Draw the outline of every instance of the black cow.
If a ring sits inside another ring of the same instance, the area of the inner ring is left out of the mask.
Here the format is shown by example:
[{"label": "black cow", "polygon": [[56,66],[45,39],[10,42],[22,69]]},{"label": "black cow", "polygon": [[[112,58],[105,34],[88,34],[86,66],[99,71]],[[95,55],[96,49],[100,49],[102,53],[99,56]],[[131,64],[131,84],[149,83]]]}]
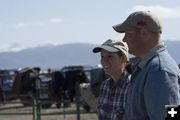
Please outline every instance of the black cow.
[{"label": "black cow", "polygon": [[49,85],[50,95],[55,102],[56,102],[56,105],[59,109],[61,106],[61,101],[63,97],[64,92],[64,88],[63,88],[65,84],[65,79],[63,73],[60,71],[55,71],[51,72],[51,77],[52,79],[50,87]]},{"label": "black cow", "polygon": [[71,66],[67,67],[63,68],[63,69],[65,76],[66,81],[64,87],[64,89],[68,91],[68,94],[71,102],[75,101],[74,100],[76,90],[75,87],[76,87],[75,85],[82,83],[87,82],[87,78],[84,71],[82,66]]},{"label": "black cow", "polygon": [[5,101],[4,94],[4,93],[2,89],[2,79],[0,77],[0,105],[2,103],[3,105]]},{"label": "black cow", "polygon": [[84,71],[84,67],[82,66],[66,66],[61,69],[62,73],[63,74],[65,78],[65,82],[64,82],[60,84],[58,84],[58,81],[56,81],[57,83],[54,84],[56,85],[55,89],[57,89],[57,88],[62,86],[63,83],[62,91],[63,91],[62,95],[63,93],[63,99],[64,107],[66,107],[70,106],[70,102],[73,102],[74,100],[74,99],[76,92],[76,85],[78,86],[80,83],[87,82],[87,78]]},{"label": "black cow", "polygon": [[56,102],[56,106],[59,108],[61,107],[61,103],[63,99],[64,108],[70,106],[70,102],[72,102],[74,101],[75,91],[76,87],[75,89],[77,83],[80,84],[78,83],[86,82],[87,80],[87,78],[83,70],[83,67],[81,66],[70,66],[66,67],[62,68],[63,69],[59,71],[55,71],[51,72],[51,77],[52,79],[50,87],[50,92],[52,99]]}]

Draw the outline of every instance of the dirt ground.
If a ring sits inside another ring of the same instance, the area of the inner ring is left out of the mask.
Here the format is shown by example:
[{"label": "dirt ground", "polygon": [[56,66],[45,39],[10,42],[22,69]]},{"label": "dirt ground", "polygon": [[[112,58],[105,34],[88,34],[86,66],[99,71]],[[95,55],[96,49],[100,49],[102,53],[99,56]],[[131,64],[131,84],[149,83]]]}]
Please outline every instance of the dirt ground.
[{"label": "dirt ground", "polygon": [[[53,116],[43,116],[42,115],[41,120],[76,120],[76,115],[67,115],[64,117],[65,116],[55,115]],[[32,115],[24,115],[20,116],[0,116],[0,120],[33,120],[33,119]],[[80,116],[80,120],[97,120],[97,116],[93,114],[84,114]]]},{"label": "dirt ground", "polygon": [[[18,103],[12,103],[14,104],[9,104],[1,105],[0,108],[0,120],[33,120],[33,110],[31,106],[29,107],[24,107],[22,104]],[[52,105],[51,108],[41,109],[41,113],[44,115],[41,115],[41,120],[77,120],[76,109],[76,108],[75,104],[71,104],[71,107],[63,108],[56,108],[55,105]],[[89,113],[85,112],[83,108],[80,108],[81,113],[80,116],[80,120],[97,120],[97,115],[94,113]],[[69,114],[64,114],[64,113],[68,113]],[[21,115],[24,114],[25,112],[25,115]]]}]

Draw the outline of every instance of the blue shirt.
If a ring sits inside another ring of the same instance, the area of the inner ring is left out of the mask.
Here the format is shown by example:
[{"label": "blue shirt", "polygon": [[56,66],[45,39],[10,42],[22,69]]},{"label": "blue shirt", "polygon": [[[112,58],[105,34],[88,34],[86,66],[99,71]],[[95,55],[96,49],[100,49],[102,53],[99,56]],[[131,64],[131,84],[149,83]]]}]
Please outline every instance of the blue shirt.
[{"label": "blue shirt", "polygon": [[165,105],[175,105],[180,104],[180,87],[179,82],[180,84],[180,71],[177,64],[169,54],[164,45],[163,44],[159,44],[150,51],[148,55],[144,56],[146,57],[138,63],[137,66],[133,72],[131,78],[131,82],[129,88],[126,107],[125,111],[124,120],[164,120],[165,118]]},{"label": "blue shirt", "polygon": [[101,120],[121,120],[123,115],[124,115],[125,103],[126,103],[127,93],[129,82],[129,74],[126,72],[124,72],[119,80],[116,85],[113,85],[113,80],[111,78],[104,81],[103,82],[101,85],[100,89],[100,93],[97,107],[98,109],[98,119]]}]

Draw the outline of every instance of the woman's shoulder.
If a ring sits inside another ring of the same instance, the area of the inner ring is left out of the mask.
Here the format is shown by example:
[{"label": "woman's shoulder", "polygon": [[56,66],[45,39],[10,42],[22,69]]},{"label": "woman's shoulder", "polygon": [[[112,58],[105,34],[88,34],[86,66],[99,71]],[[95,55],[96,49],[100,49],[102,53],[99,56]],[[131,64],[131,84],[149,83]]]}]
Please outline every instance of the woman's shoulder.
[{"label": "woman's shoulder", "polygon": [[109,78],[105,79],[103,82],[102,80],[101,86],[105,86],[106,85],[110,82],[111,78]]}]

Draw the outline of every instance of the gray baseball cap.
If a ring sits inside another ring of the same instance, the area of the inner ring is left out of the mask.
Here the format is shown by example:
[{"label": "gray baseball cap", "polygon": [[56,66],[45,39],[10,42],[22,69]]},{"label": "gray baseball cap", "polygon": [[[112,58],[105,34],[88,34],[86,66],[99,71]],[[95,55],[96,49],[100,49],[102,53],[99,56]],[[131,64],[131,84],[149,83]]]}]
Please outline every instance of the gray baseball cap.
[{"label": "gray baseball cap", "polygon": [[127,18],[123,23],[112,26],[113,27],[115,31],[122,33],[126,31],[128,29],[132,27],[146,27],[149,31],[157,33],[162,33],[162,27],[158,17],[153,14],[149,11],[139,11],[135,12],[129,15]]},{"label": "gray baseball cap", "polygon": [[93,50],[94,53],[97,53],[101,51],[101,49],[108,50],[106,51],[113,52],[119,52],[119,51],[123,52],[126,56],[128,59],[128,47],[126,43],[119,39],[115,40],[116,39],[112,40],[114,39],[108,39],[108,40],[104,42],[101,46],[97,47],[96,46]]}]

